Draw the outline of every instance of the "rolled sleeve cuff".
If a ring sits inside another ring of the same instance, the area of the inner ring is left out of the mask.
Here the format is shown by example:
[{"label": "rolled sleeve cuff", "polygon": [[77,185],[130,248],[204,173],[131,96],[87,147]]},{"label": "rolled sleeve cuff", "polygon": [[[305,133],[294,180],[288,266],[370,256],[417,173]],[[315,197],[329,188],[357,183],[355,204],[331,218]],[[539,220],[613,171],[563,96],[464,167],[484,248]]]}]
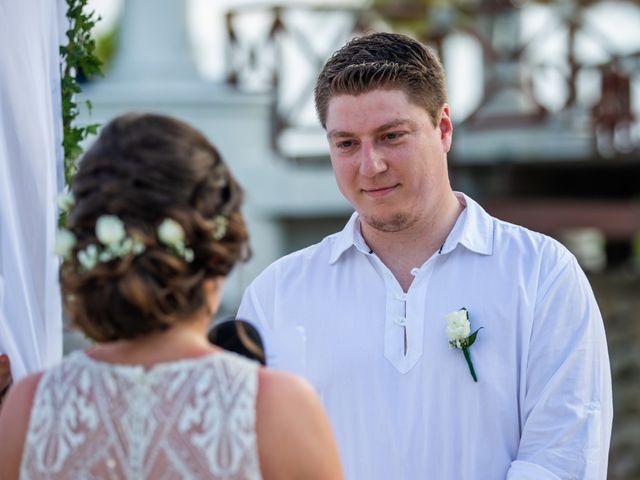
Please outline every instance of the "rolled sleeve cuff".
[{"label": "rolled sleeve cuff", "polygon": [[561,480],[560,478],[548,470],[541,466],[533,463],[526,462],[526,461],[517,460],[512,463],[508,472],[506,480]]}]

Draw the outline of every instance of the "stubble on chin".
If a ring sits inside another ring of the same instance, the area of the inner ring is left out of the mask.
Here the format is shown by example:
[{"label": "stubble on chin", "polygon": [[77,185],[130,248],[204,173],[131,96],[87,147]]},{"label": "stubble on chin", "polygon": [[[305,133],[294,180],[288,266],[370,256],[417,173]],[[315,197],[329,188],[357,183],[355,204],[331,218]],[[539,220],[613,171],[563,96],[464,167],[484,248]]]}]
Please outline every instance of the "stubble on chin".
[{"label": "stubble on chin", "polygon": [[390,216],[384,217],[373,215],[369,215],[363,216],[364,221],[372,228],[381,232],[391,233],[404,230],[416,223],[417,219],[415,218],[410,218],[406,213],[396,213]]}]

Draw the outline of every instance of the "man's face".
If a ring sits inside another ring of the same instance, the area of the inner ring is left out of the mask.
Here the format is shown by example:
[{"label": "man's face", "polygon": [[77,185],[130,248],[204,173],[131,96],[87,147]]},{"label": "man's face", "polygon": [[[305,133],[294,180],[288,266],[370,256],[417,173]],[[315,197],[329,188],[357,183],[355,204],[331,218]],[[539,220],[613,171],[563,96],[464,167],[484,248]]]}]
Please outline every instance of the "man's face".
[{"label": "man's face", "polygon": [[326,123],[332,163],[339,189],[368,225],[377,230],[390,232],[404,230],[423,220],[428,226],[430,216],[437,212],[451,193],[447,170],[446,155],[451,145],[452,127],[447,105],[443,106],[436,128],[426,109],[409,102],[404,91],[379,89],[356,96],[342,95],[332,98],[329,103]]}]

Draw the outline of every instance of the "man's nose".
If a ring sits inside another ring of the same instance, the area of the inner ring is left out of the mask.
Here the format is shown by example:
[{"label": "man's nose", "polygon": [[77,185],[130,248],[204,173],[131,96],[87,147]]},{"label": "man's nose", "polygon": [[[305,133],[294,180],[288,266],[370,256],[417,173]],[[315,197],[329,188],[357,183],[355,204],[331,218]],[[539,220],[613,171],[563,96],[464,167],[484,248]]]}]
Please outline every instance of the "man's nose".
[{"label": "man's nose", "polygon": [[360,174],[367,177],[372,177],[380,173],[384,172],[387,168],[382,152],[373,145],[369,143],[365,142],[362,147],[360,165]]}]

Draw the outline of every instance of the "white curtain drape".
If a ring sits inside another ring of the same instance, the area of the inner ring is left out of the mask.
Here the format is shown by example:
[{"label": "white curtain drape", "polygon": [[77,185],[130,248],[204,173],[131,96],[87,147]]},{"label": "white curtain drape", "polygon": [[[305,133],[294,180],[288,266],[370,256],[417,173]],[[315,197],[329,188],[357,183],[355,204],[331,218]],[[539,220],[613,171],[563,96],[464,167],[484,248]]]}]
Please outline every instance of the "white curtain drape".
[{"label": "white curtain drape", "polygon": [[56,196],[61,184],[62,163],[59,46],[64,33],[64,14],[66,7],[64,0],[0,0],[0,352],[7,352],[11,358],[14,380],[59,361],[62,355],[62,319],[57,275],[58,259],[52,254],[57,220]]}]

